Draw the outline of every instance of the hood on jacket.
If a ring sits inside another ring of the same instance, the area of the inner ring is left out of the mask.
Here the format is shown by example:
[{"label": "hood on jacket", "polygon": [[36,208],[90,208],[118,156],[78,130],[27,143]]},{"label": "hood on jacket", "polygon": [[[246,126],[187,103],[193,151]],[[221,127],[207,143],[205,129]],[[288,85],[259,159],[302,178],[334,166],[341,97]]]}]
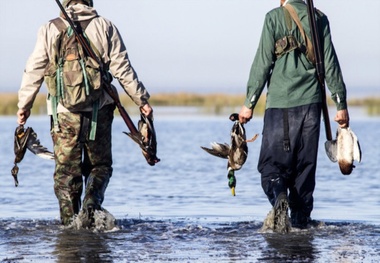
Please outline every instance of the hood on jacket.
[{"label": "hood on jacket", "polygon": [[[73,0],[64,0],[62,1],[62,5],[65,9],[68,5],[68,4]],[[86,3],[85,4],[91,7],[93,7],[93,0],[81,0]]]},{"label": "hood on jacket", "polygon": [[[80,4],[74,4],[76,5],[72,5],[66,8],[66,11],[70,18],[74,21],[83,21],[91,19],[97,16],[98,16],[98,14],[95,8],[86,5]],[[64,18],[63,14],[60,16]]]}]

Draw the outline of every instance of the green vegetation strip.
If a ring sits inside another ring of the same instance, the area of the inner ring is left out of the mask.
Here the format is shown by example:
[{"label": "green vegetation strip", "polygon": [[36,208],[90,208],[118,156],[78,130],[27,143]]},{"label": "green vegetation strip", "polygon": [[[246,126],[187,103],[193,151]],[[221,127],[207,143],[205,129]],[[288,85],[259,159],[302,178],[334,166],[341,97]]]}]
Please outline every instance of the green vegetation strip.
[{"label": "green vegetation strip", "polygon": [[[151,96],[150,102],[153,107],[158,106],[169,107],[173,106],[190,107],[197,107],[202,108],[202,112],[210,114],[223,114],[227,112],[239,110],[244,103],[245,95],[217,93],[204,94],[194,93],[158,93]],[[365,107],[367,115],[380,116],[380,98],[372,97],[370,98],[353,99],[348,102],[349,106]],[[16,93],[0,93],[0,115],[15,115],[17,111],[17,103],[18,99]],[[32,110],[32,114],[46,114],[46,94],[40,93],[37,96]],[[137,113],[137,108],[126,94],[120,94],[120,99],[123,106],[132,114]],[[265,109],[265,96],[262,95],[255,109],[255,114],[262,114]],[[333,105],[333,101],[329,100],[329,105]]]}]

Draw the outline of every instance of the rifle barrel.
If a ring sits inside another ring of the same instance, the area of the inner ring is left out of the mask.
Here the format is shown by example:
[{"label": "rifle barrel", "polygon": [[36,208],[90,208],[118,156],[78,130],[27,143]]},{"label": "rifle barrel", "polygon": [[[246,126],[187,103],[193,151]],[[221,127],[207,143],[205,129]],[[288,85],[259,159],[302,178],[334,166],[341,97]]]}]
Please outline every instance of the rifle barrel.
[{"label": "rifle barrel", "polygon": [[328,141],[332,141],[332,135],[326,98],[325,77],[324,67],[323,52],[321,49],[321,44],[319,36],[318,26],[316,21],[315,10],[313,0],[307,0],[307,8],[310,27],[312,40],[314,51],[316,62],[316,66],[317,76],[321,87],[322,99],[322,111],[325,128],[326,137]]}]

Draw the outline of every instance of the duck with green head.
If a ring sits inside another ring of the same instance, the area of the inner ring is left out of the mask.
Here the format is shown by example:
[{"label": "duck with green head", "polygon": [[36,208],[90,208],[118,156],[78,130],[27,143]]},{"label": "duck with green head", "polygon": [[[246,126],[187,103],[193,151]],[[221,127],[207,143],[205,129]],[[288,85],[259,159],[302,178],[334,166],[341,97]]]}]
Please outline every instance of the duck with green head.
[{"label": "duck with green head", "polygon": [[247,142],[253,142],[258,137],[257,133],[252,139],[248,140],[246,138],[246,134],[244,126],[239,121],[237,112],[230,115],[229,119],[234,122],[231,131],[231,140],[230,145],[226,143],[217,143],[215,142],[211,143],[212,149],[201,146],[201,148],[210,154],[221,158],[228,159],[227,167],[228,173],[227,177],[228,179],[228,185],[231,189],[233,197],[235,195],[236,179],[235,175],[235,171],[240,170],[244,164],[247,158],[248,154],[248,149]]}]

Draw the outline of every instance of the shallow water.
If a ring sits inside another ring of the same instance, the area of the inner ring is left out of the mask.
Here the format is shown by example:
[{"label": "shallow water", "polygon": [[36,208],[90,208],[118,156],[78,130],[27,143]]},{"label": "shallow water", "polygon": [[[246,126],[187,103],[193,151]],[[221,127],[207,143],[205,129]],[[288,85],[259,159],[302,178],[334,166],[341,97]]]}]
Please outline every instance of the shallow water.
[{"label": "shallow water", "polygon": [[249,221],[239,221],[211,222],[190,218],[173,220],[131,219],[118,219],[117,223],[121,229],[115,231],[98,233],[84,230],[63,230],[53,221],[1,220],[0,232],[2,237],[2,249],[0,254],[4,262],[143,262],[303,262],[377,262],[380,251],[379,235],[380,231],[378,226],[361,223],[347,223],[340,222],[328,223],[323,227],[286,234],[260,233],[261,222]]},{"label": "shallow water", "polygon": [[[13,133],[16,126],[16,118],[0,117],[0,130],[3,140],[0,153],[1,194],[0,199],[0,262],[223,262],[378,262],[380,258],[380,188],[379,184],[380,166],[379,118],[369,118],[359,114],[351,114],[351,127],[359,138],[364,158],[350,176],[342,176],[337,164],[331,163],[324,152],[324,133],[322,129],[315,196],[315,205],[312,215],[313,219],[321,221],[321,226],[303,231],[296,231],[285,235],[270,233],[262,233],[260,229],[270,207],[260,185],[260,177],[256,168],[261,139],[249,144],[249,157],[242,170],[236,172],[237,180],[236,197],[232,196],[227,184],[226,161],[209,155],[199,148],[213,141],[228,142],[231,123],[227,117],[200,116],[182,109],[176,109],[177,116],[157,108],[155,123],[158,136],[158,156],[162,161],[154,167],[147,165],[137,145],[121,132],[127,130],[120,118],[115,119],[113,130],[114,173],[107,190],[103,205],[116,219],[117,228],[110,231],[71,230],[62,228],[59,224],[58,204],[54,194],[52,174],[55,162],[41,159],[27,152],[19,167],[19,187],[15,188],[10,171],[13,165]],[[32,116],[28,123],[37,133],[42,144],[52,149],[48,128],[48,118]],[[246,126],[248,137],[261,132],[262,127],[261,116]]]}]

